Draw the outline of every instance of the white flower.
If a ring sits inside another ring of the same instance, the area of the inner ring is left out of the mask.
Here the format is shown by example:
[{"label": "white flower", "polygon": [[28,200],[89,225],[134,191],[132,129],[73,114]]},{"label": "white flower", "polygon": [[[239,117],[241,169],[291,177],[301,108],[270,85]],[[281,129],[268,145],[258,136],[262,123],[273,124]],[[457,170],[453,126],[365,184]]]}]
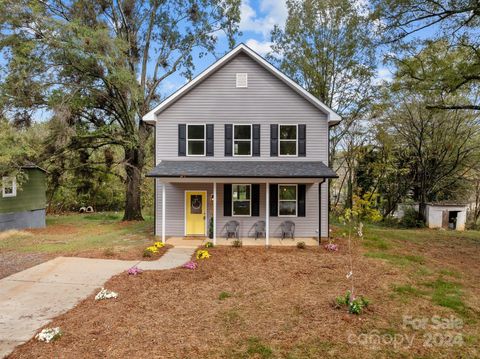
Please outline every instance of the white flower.
[{"label": "white flower", "polygon": [[56,328],[46,328],[36,335],[35,338],[40,341],[42,341],[48,343],[60,337],[62,333],[60,328],[58,327],[54,327]]},{"label": "white flower", "polygon": [[118,293],[111,291],[108,290],[102,287],[101,291],[95,296],[95,300],[100,300],[107,299],[116,298],[118,297]]},{"label": "white flower", "polygon": [[350,271],[346,276],[347,280],[348,279],[353,275],[352,271]]}]

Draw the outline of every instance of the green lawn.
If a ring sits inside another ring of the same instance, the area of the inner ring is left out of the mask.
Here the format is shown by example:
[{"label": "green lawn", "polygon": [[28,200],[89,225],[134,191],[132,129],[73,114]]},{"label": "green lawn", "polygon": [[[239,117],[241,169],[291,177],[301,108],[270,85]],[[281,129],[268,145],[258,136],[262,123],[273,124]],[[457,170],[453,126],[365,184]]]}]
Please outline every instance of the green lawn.
[{"label": "green lawn", "polygon": [[24,231],[13,231],[9,233],[4,233],[0,241],[0,251],[16,251],[22,253],[30,253],[28,252],[73,255],[87,251],[116,251],[145,246],[153,241],[153,217],[146,216],[144,222],[121,222],[122,213],[95,213],[93,214],[75,214],[69,215],[47,216],[47,228]]}]

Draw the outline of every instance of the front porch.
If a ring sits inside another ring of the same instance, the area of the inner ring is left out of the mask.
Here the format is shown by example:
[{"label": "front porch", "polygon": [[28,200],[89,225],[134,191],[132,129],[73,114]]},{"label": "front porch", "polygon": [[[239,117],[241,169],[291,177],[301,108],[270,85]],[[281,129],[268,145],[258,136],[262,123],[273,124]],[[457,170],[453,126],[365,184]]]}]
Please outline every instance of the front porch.
[{"label": "front porch", "polygon": [[[201,237],[194,239],[187,237],[166,237],[166,243],[182,248],[183,247],[196,247],[204,245],[208,242],[213,242],[213,239],[206,237]],[[280,247],[294,247],[300,242],[304,242],[308,246],[319,246],[318,238],[307,238],[283,239],[274,237],[269,239],[269,246]],[[266,238],[261,238],[257,239],[249,237],[240,237],[243,246],[251,246],[266,245]],[[221,237],[217,237],[216,244],[218,246],[232,246],[235,239],[234,238],[226,239]]]}]

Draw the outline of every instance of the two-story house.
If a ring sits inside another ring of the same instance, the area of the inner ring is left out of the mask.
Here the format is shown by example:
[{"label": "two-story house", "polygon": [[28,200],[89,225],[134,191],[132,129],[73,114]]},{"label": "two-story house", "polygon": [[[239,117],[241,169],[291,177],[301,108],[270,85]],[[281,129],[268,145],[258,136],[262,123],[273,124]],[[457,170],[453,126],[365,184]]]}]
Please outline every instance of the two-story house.
[{"label": "two-story house", "polygon": [[270,237],[279,237],[282,222],[287,220],[295,223],[295,238],[328,237],[328,179],[337,176],[328,166],[329,126],[339,123],[340,117],[320,101],[245,45],[241,44],[235,48],[144,116],[143,120],[155,126],[156,166],[148,176],[155,178],[155,234],[160,236],[164,242],[167,237],[207,236],[211,221],[213,220],[213,240],[225,235],[227,221],[238,221],[240,238],[251,237],[255,222],[265,221],[265,233],[259,243],[269,244]]}]

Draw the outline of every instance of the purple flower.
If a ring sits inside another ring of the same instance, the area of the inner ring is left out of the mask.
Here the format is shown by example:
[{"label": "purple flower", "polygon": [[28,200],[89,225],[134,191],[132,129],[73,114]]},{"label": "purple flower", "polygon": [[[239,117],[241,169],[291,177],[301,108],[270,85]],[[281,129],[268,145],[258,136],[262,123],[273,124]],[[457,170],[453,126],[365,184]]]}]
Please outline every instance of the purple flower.
[{"label": "purple flower", "polygon": [[326,245],[325,244],[325,249],[329,251],[338,251],[338,245],[336,244],[330,243]]},{"label": "purple flower", "polygon": [[127,273],[130,275],[135,275],[139,274],[143,272],[144,271],[136,266],[134,266],[130,268],[127,271]]},{"label": "purple flower", "polygon": [[198,264],[197,263],[193,261],[190,261],[186,263],[181,267],[188,269],[195,270],[198,266]]}]

